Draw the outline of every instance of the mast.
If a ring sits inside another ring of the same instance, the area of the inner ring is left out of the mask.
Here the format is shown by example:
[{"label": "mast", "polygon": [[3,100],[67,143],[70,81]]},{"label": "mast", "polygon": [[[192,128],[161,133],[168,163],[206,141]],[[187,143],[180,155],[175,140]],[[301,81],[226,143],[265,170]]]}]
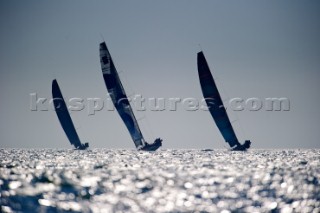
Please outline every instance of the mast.
[{"label": "mast", "polygon": [[56,79],[55,78],[52,82],[52,93],[53,101],[56,113],[60,123],[62,127],[70,142],[75,148],[80,149],[84,149],[88,147],[88,143],[84,144],[86,145],[81,144],[80,140],[76,131],[70,115],[64,99]]},{"label": "mast", "polygon": [[197,62],[199,78],[203,95],[205,99],[210,112],[215,122],[225,141],[232,147],[241,145],[238,140],[235,133],[228,116],[225,108],[214,80],[211,73],[203,52],[202,51],[197,54]]},{"label": "mast", "polygon": [[115,107],[118,113],[125,124],[137,149],[140,149],[145,146],[146,143],[133,112],[124,89],[120,80],[119,76],[107,47],[105,42],[100,44],[100,60],[104,81],[110,96]]}]

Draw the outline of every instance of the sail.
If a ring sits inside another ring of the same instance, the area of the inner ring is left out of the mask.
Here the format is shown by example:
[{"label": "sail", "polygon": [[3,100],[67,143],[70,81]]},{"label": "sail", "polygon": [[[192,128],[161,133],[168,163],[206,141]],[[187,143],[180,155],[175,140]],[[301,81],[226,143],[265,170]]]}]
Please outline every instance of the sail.
[{"label": "sail", "polygon": [[197,54],[197,61],[198,71],[202,92],[205,99],[210,112],[217,126],[226,142],[229,143],[230,147],[233,147],[240,144],[238,140],[231,124],[225,108],[222,101],[218,90],[209,68],[209,67],[202,51]]},{"label": "sail", "polygon": [[145,146],[145,142],[143,136],[139,127],[136,119],[134,115],[126,94],[122,85],[116,69],[110,54],[108,50],[105,42],[100,44],[100,60],[104,81],[110,96],[115,107],[121,118],[125,124],[134,142],[136,147],[139,149]]},{"label": "sail", "polygon": [[54,79],[52,83],[52,91],[53,101],[56,113],[62,127],[70,142],[75,148],[80,149],[85,149],[87,146],[87,142],[85,146],[81,143],[77,133],[74,126],[67,107],[65,102],[58,84],[56,79]]}]

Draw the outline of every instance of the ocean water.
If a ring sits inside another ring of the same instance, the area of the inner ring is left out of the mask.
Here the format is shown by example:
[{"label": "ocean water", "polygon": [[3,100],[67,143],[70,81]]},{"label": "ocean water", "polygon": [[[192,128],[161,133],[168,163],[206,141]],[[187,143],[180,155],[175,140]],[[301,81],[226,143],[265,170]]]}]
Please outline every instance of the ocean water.
[{"label": "ocean water", "polygon": [[320,150],[258,150],[252,149],[247,152],[231,152],[227,150],[161,150],[154,152],[138,152],[134,150],[123,150],[93,149],[84,151],[51,149],[0,149],[0,162],[1,212],[148,212],[232,212],[236,211],[247,212],[320,212]]}]

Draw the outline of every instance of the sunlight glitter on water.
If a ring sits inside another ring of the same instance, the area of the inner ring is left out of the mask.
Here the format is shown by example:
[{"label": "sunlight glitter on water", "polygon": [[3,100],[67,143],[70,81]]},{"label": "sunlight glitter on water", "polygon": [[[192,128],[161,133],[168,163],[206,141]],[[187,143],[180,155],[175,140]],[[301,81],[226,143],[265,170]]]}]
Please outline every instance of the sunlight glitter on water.
[{"label": "sunlight glitter on water", "polygon": [[245,153],[222,150],[162,150],[152,153],[127,150],[94,149],[85,151],[45,149],[0,149],[0,164],[1,212],[22,211],[32,212],[36,211],[53,212],[59,211],[92,212],[183,212],[191,211],[212,212],[230,212],[235,211],[250,212],[254,211],[263,212],[320,212],[320,189],[319,185],[320,171],[320,150],[251,150]]}]

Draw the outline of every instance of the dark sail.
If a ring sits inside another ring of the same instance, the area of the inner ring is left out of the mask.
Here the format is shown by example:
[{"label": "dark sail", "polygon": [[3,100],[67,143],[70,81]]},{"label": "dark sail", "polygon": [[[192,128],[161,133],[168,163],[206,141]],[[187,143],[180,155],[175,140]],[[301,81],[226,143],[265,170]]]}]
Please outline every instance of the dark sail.
[{"label": "dark sail", "polygon": [[54,79],[52,83],[52,91],[53,101],[55,109],[57,115],[61,125],[68,138],[70,142],[75,148],[80,149],[84,149],[88,147],[88,143],[82,144],[81,143],[77,133],[74,126],[67,107],[56,79]]},{"label": "dark sail", "polygon": [[130,104],[119,77],[110,54],[108,50],[105,42],[100,44],[100,60],[104,81],[110,96],[115,107],[121,118],[125,124],[137,149],[146,149],[150,151],[154,151],[161,146],[161,139],[156,139],[153,147],[148,147],[153,144],[146,143],[133,112]]},{"label": "dark sail", "polygon": [[[209,67],[202,51],[197,54],[197,59],[198,71],[202,92],[205,99],[210,112],[215,122],[225,141],[232,147],[238,147],[243,146],[239,142],[231,124],[225,108],[214,80],[210,71]],[[250,143],[249,140],[246,144]]]}]

